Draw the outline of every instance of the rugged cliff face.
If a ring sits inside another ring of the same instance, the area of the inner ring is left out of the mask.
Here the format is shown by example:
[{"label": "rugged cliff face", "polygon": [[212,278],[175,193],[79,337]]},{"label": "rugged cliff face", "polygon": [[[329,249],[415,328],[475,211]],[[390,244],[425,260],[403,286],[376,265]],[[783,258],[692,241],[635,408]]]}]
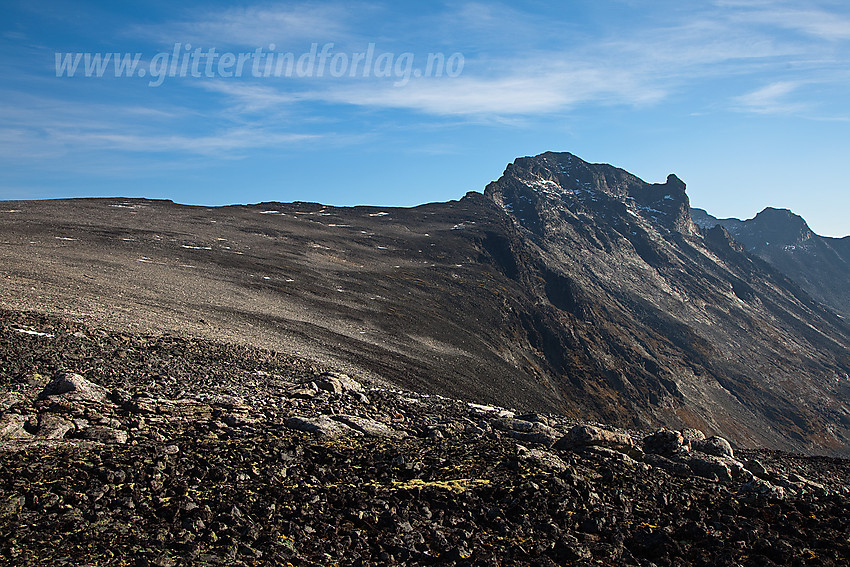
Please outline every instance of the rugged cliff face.
[{"label": "rugged cliff face", "polygon": [[500,179],[458,201],[425,205],[411,209],[338,208],[302,203],[206,208],[137,200],[89,200],[9,203],[0,223],[3,287],[0,298],[6,307],[37,309],[114,327],[200,336],[299,354],[355,375],[418,390],[524,409],[554,411],[624,426],[689,426],[726,435],[739,444],[844,453],[850,448],[850,410],[844,405],[850,393],[850,327],[765,262],[751,255],[721,227],[704,230],[693,224],[684,184],[672,174],[664,184],[649,184],[618,168],[587,163],[570,154],[548,154],[515,160]]},{"label": "rugged cliff face", "polygon": [[[564,391],[581,391],[594,411],[610,419],[616,413],[718,428],[755,441],[774,436],[844,443],[842,430],[848,423],[842,400],[847,393],[847,325],[767,265],[747,255],[721,227],[701,232],[691,222],[684,184],[672,175],[664,185],[651,185],[608,165],[591,165],[569,154],[549,154],[518,160],[508,167],[503,177],[486,188],[485,195],[504,210],[524,239],[521,257],[538,259],[538,264],[521,275],[527,289],[536,290],[540,311],[551,331],[548,360]],[[604,400],[611,400],[612,408],[600,407]]]},{"label": "rugged cliff face", "polygon": [[738,219],[719,219],[696,207],[691,212],[694,222],[705,229],[719,225],[723,227],[750,252],[766,261],[798,284],[815,298],[837,311],[846,318],[850,317],[850,237],[838,238],[823,237],[814,233],[803,218],[786,209],[766,208],[752,219],[742,221]]}]

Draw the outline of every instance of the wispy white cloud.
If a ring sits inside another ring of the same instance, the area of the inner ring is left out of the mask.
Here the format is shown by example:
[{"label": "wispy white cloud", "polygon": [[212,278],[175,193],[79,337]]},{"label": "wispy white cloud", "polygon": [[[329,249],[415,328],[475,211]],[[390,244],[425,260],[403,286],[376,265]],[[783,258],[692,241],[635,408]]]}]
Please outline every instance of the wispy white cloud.
[{"label": "wispy white cloud", "polygon": [[[502,60],[502,74],[492,72],[494,61],[485,76],[464,76],[463,80],[441,89],[433,85],[420,89],[406,102],[403,95],[384,90],[372,100],[404,107],[417,101],[429,112],[463,111],[464,106],[474,112],[542,114],[567,110],[582,105],[615,104],[634,105],[658,103],[680,93],[696,90],[710,92],[713,82],[734,79],[744,85],[769,84],[733,100],[734,110],[767,113],[800,114],[812,108],[830,106],[832,97],[850,89],[847,73],[836,73],[836,69],[846,69],[849,60],[846,39],[850,38],[850,18],[843,4],[825,4],[803,10],[776,0],[738,0],[698,6],[677,13],[655,26],[617,27],[615,32],[577,42],[561,40],[544,25],[536,28],[533,19],[492,17],[493,8],[470,3],[465,11],[480,20],[475,29],[484,28],[495,37],[510,37],[517,26],[520,37],[536,31],[541,42],[549,41],[551,48],[547,53],[516,53]],[[540,71],[542,56],[565,63]],[[516,89],[516,97],[503,92],[501,86]],[[361,91],[348,95],[366,100]],[[803,82],[814,88],[797,90]],[[450,103],[441,101],[440,89]]]},{"label": "wispy white cloud", "polygon": [[[597,36],[570,24],[569,18],[524,12],[504,3],[464,2],[426,15],[428,34],[441,47],[468,48],[463,76],[444,80],[412,80],[403,87],[394,87],[382,80],[319,80],[257,81],[249,78],[239,81],[211,80],[195,84],[227,100],[225,111],[232,117],[259,113],[291,112],[317,101],[380,108],[406,109],[435,116],[501,119],[518,116],[537,116],[568,111],[583,105],[653,105],[717,79],[740,78],[746,86],[787,81],[776,72],[792,64],[808,73],[806,81],[834,80],[823,67],[847,62],[841,55],[822,47],[820,40],[842,41],[850,37],[850,18],[823,7],[794,8],[790,3],[773,0],[718,0],[710,4],[665,13],[665,18],[648,18],[633,26],[618,24],[601,26]],[[178,41],[207,46],[234,46],[251,49],[275,43],[279,51],[287,44],[303,50],[306,41],[335,42],[339,52],[345,43],[361,46],[379,39],[389,46],[405,43],[388,28],[364,27],[363,12],[387,10],[371,4],[345,5],[337,2],[327,4],[251,5],[190,15],[163,25],[133,28],[129,33],[147,35],[165,43]],[[789,104],[748,104],[744,95],[734,102],[736,109],[757,112],[790,112],[803,107]],[[395,32],[408,34],[415,29],[403,23]],[[787,29],[798,30],[806,37],[782,32]]]},{"label": "wispy white cloud", "polygon": [[137,26],[129,30],[129,34],[149,37],[168,45],[177,42],[189,42],[199,46],[234,46],[254,48],[265,47],[273,43],[278,47],[302,43],[306,41],[341,41],[351,36],[347,21],[354,7],[349,4],[317,4],[313,3],[289,4],[284,6],[272,4],[236,7],[207,11],[200,17],[193,13],[187,13],[185,18],[168,23],[154,26]]},{"label": "wispy white cloud", "polygon": [[734,10],[732,17],[740,22],[751,26],[755,24],[772,26],[802,33],[822,40],[833,41],[850,39],[850,16],[840,11],[845,5],[817,6],[810,3],[809,7],[800,8],[799,3],[773,0],[765,1],[724,0],[716,3],[722,7]]},{"label": "wispy white cloud", "polygon": [[751,34],[746,28],[730,29],[724,18],[708,16],[664,28],[646,29],[617,37],[599,38],[591,44],[562,45],[547,24],[537,29],[537,21],[529,17],[505,18],[503,13],[511,8],[473,3],[461,6],[462,21],[495,37],[526,36],[545,42],[540,36],[551,32],[549,50],[525,48],[506,55],[468,58],[463,74],[458,78],[413,80],[399,88],[386,81],[314,81],[308,84],[288,84],[285,92],[270,84],[246,83],[210,83],[204,87],[230,97],[236,110],[248,112],[317,101],[368,107],[406,109],[438,116],[464,116],[495,119],[521,115],[538,116],[571,110],[583,104],[643,106],[660,102],[678,89],[711,77],[746,73],[766,61],[788,56],[796,52],[791,47],[777,44],[769,36]]},{"label": "wispy white cloud", "polygon": [[801,87],[803,83],[792,81],[778,81],[741,96],[735,97],[734,101],[741,110],[762,114],[796,114],[810,109],[806,104],[790,101],[789,96]]},{"label": "wispy white cloud", "polygon": [[[501,117],[523,115],[536,116],[567,111],[583,105],[617,105],[642,106],[658,103],[677,91],[714,78],[757,73],[761,67],[797,54],[796,46],[785,45],[763,34],[753,34],[745,27],[730,29],[723,17],[706,17],[663,28],[647,29],[613,38],[601,38],[590,44],[565,46],[553,41],[550,50],[527,50],[499,58],[480,58],[467,61],[463,75],[454,79],[412,81],[402,88],[379,82],[352,84],[326,83],[300,95],[305,100],[318,100],[362,106],[400,108],[441,116],[457,115]],[[465,9],[481,16],[475,28],[484,28],[495,34],[493,27],[503,25],[500,36],[533,27],[534,21],[515,22],[488,16],[494,8],[475,4]],[[272,95],[265,93],[261,99]]]},{"label": "wispy white cloud", "polygon": [[807,10],[785,10],[785,11],[770,13],[770,12],[759,14],[762,21],[786,28],[800,31],[818,38],[829,40],[841,40],[850,39],[850,18],[823,11]]},{"label": "wispy white cloud", "polygon": [[175,154],[237,158],[252,150],[314,141],[322,138],[320,134],[287,131],[287,125],[257,121],[223,119],[228,113],[226,108],[201,111],[190,108],[167,106],[160,108],[129,104],[91,104],[41,96],[33,99],[28,106],[3,107],[0,111],[0,155],[18,156],[14,159],[41,159],[72,154],[79,151],[170,152]]},{"label": "wispy white cloud", "polygon": [[506,76],[490,78],[486,77],[464,76],[453,79],[429,79],[415,80],[402,87],[396,87],[389,83],[353,86],[336,85],[332,88],[308,93],[304,96],[329,102],[363,106],[407,109],[434,115],[452,116],[463,115],[480,117],[485,116],[539,115],[562,111],[586,102],[636,105],[652,103],[664,95],[663,91],[643,83],[629,71],[606,71],[589,68],[564,68],[558,65]]},{"label": "wispy white cloud", "polygon": [[520,10],[513,5],[496,2],[473,2],[450,4],[440,21],[428,22],[453,43],[487,53],[500,53],[520,49],[536,49],[547,47],[563,48],[565,44],[581,40],[582,30],[567,17],[543,17]]},{"label": "wispy white cloud", "polygon": [[[242,157],[241,152],[248,150],[316,140],[318,135],[293,134],[269,131],[259,128],[240,128],[225,130],[217,133],[192,136],[186,135],[129,134],[112,131],[90,132],[48,131],[57,144],[79,144],[89,147],[108,148],[112,150],[140,152],[175,152],[205,155],[214,155],[218,157]],[[228,156],[231,151],[236,154]]]},{"label": "wispy white cloud", "polygon": [[104,122],[101,129],[85,130],[55,127],[48,125],[40,126],[41,133],[31,129],[11,128],[0,128],[0,146],[6,155],[16,155],[18,160],[23,158],[40,159],[68,154],[81,149],[88,151],[120,151],[142,153],[173,153],[212,156],[220,158],[241,158],[250,150],[288,145],[319,140],[321,135],[278,132],[262,128],[238,128],[224,129],[216,132],[193,135],[183,134],[165,134],[161,132],[150,132],[129,133],[123,129]]},{"label": "wispy white cloud", "polygon": [[[22,100],[20,107],[0,109],[0,147],[29,147],[36,155],[84,147],[142,152],[177,152],[198,155],[222,154],[303,142],[321,137],[311,126],[319,114],[343,122],[345,113],[324,113],[316,103],[380,109],[402,109],[441,119],[441,123],[454,124],[459,120],[520,123],[527,117],[535,118],[600,105],[647,106],[697,91],[716,80],[740,79],[742,95],[724,100],[733,110],[758,113],[802,114],[818,106],[811,97],[826,96],[816,85],[830,85],[831,92],[847,91],[850,79],[834,70],[847,67],[847,56],[839,49],[850,36],[850,18],[824,6],[797,9],[784,2],[764,0],[723,0],[631,26],[620,23],[591,38],[563,18],[553,24],[550,17],[521,12],[505,4],[472,2],[449,7],[443,13],[429,16],[436,43],[447,48],[469,48],[463,73],[456,78],[412,79],[404,86],[394,86],[393,79],[333,77],[278,80],[247,77],[241,80],[192,79],[168,81],[161,89],[197,87],[206,91],[199,106],[150,107],[138,104],[73,104],[63,100],[60,92],[49,104]],[[374,6],[333,4],[255,5],[186,16],[161,26],[132,28],[127,33],[169,43],[177,41],[209,46],[266,47],[271,43],[303,46],[304,41],[340,41],[361,45],[378,38],[399,46],[404,40],[385,28],[368,32],[357,28],[360,10],[380,10]],[[289,131],[295,121],[305,132]],[[781,33],[790,29],[800,34]]]},{"label": "wispy white cloud", "polygon": [[0,36],[1,37],[15,41],[23,41],[27,39],[26,34],[18,31],[13,31],[9,30],[1,33]]},{"label": "wispy white cloud", "polygon": [[302,94],[289,92],[267,85],[255,83],[249,83],[215,81],[198,83],[199,87],[205,90],[223,95],[232,101],[231,110],[242,113],[252,113],[260,111],[288,110],[296,102],[303,101],[306,97]]}]

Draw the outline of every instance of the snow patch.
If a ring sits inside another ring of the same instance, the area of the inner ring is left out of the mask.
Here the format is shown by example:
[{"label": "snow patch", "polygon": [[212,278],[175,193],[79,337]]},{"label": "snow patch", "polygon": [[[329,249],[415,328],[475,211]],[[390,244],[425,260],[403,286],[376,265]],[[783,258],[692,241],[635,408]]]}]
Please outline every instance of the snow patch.
[{"label": "snow patch", "polygon": [[34,336],[44,337],[48,338],[52,338],[55,336],[52,334],[46,333],[20,328],[13,328],[13,330],[19,333]]}]

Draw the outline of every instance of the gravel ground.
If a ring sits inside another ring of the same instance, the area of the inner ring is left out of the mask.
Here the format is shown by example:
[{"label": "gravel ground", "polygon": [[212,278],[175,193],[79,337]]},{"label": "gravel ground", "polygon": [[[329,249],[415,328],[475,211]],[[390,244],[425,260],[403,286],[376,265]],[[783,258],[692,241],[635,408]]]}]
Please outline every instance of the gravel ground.
[{"label": "gravel ground", "polygon": [[619,430],[569,419],[384,388],[270,351],[173,336],[116,333],[33,313],[2,311],[0,315],[0,563],[7,565],[691,565],[846,565],[850,559],[850,461],[769,451],[743,451],[693,430],[649,432]]}]

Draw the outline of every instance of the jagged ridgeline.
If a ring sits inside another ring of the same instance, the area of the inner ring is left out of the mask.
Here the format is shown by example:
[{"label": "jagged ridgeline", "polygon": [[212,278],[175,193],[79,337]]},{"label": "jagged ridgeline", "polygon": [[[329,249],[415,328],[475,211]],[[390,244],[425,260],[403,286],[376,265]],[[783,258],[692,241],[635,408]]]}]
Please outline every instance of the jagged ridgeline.
[{"label": "jagged ridgeline", "polygon": [[460,200],[411,208],[328,207],[313,203],[272,203],[214,208],[181,206],[165,201],[110,199],[5,203],[0,221],[4,282],[2,300],[8,308],[39,310],[98,324],[148,332],[167,331],[299,355],[366,380],[525,410],[550,411],[627,427],[691,427],[726,436],[739,445],[849,454],[850,414],[846,405],[850,367],[850,327],[810,285],[716,223],[693,223],[684,183],[672,174],[663,184],[649,184],[619,168],[586,162],[566,152],[516,159],[498,180]]},{"label": "jagged ridgeline", "polygon": [[844,317],[850,316],[850,236],[842,238],[823,237],[814,233],[803,218],[786,209],[777,209],[768,207],[752,219],[742,221],[738,219],[718,219],[701,209],[692,209],[692,218],[699,226],[709,229],[719,225],[725,229],[750,252],[763,259],[804,288],[810,295],[833,309]]}]

